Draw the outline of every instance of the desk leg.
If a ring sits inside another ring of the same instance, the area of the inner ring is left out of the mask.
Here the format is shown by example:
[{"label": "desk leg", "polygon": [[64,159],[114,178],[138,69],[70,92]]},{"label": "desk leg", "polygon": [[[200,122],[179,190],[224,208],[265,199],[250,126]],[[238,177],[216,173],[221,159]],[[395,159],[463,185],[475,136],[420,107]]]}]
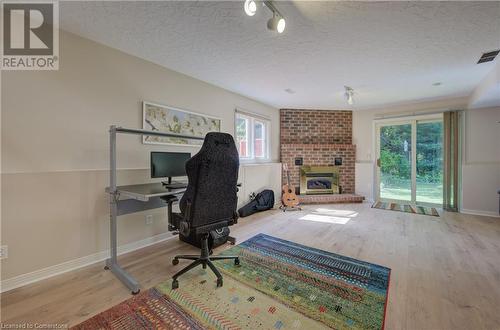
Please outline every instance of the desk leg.
[{"label": "desk leg", "polygon": [[119,266],[117,259],[117,202],[115,197],[112,193],[110,195],[110,258],[106,260],[106,268],[108,269],[131,290],[132,294],[137,294],[140,290],[138,282],[122,268]]},{"label": "desk leg", "polygon": [[140,291],[139,285],[137,281],[129,274],[124,270],[122,269],[118,263],[114,263],[109,259],[107,260],[106,261],[106,267],[121,281],[130,289],[132,294],[138,294]]}]

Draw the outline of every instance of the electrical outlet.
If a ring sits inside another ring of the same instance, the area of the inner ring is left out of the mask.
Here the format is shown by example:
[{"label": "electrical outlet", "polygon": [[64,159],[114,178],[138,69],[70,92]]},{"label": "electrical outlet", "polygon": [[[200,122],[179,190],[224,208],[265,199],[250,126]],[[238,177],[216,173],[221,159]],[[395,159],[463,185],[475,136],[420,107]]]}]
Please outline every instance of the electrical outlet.
[{"label": "electrical outlet", "polygon": [[150,225],[153,224],[153,217],[152,215],[148,215],[145,217],[145,221],[146,225]]},{"label": "electrical outlet", "polygon": [[0,247],[0,259],[4,259],[8,257],[8,246],[6,245],[4,245]]}]

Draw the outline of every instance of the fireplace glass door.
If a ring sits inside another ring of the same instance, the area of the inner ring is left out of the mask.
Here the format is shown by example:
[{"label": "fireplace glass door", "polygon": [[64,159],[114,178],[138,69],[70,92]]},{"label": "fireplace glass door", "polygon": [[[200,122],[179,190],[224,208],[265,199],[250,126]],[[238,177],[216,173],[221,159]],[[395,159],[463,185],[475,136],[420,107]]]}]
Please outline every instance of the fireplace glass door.
[{"label": "fireplace glass door", "polygon": [[339,194],[339,168],[332,166],[302,166],[300,170],[300,194]]}]

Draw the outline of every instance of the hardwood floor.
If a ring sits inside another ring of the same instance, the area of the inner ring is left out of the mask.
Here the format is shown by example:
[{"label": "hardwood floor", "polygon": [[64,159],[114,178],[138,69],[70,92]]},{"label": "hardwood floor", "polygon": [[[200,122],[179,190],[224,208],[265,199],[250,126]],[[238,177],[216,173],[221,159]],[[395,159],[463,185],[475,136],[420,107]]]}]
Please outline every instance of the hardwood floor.
[{"label": "hardwood floor", "polygon": [[[365,203],[338,205],[306,205],[302,211],[284,213],[278,210],[265,212],[240,220],[239,224],[231,228],[232,234],[240,242],[260,232],[336,253],[385,266],[392,269],[385,329],[500,329],[500,219],[448,213],[435,217],[374,209]],[[4,293],[1,297],[1,319],[3,323],[54,323],[74,325],[130,297],[129,291],[108,271],[103,270],[103,264],[97,264]],[[121,264],[138,279],[144,289],[151,287],[170,276],[180,267],[171,266],[171,256],[182,253],[198,253],[197,249],[173,239],[120,257]],[[308,220],[299,219],[308,214]],[[228,247],[217,248],[216,253]]]}]

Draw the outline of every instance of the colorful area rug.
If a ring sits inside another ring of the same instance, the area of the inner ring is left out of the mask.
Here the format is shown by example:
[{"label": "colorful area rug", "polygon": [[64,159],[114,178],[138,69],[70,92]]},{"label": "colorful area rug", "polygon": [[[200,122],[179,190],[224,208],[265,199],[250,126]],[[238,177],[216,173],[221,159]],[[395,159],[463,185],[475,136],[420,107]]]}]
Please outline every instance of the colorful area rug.
[{"label": "colorful area rug", "polygon": [[240,244],[227,250],[223,254],[238,254],[242,264],[235,267],[232,261],[216,261],[224,277],[224,287],[216,288],[215,275],[200,268],[187,273],[179,278],[179,289],[171,291],[171,280],[167,281],[124,302],[78,325],[75,329],[275,329],[383,329],[390,274],[390,269],[376,265],[301,245],[263,234],[259,234]]},{"label": "colorful area rug", "polygon": [[439,214],[436,208],[431,207],[419,206],[415,206],[407,204],[402,204],[389,202],[385,202],[377,201],[372,206],[372,208],[376,208],[380,209],[397,211],[424,215],[435,216],[439,217]]}]

